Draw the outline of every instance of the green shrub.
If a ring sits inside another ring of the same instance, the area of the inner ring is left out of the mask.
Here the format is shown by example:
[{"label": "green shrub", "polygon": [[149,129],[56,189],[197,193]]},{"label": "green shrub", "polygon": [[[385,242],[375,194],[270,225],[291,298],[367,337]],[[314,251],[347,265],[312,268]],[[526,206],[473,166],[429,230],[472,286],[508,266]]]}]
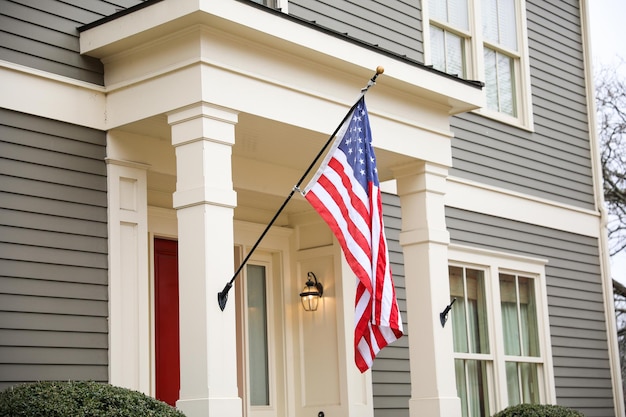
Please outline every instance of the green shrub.
[{"label": "green shrub", "polygon": [[140,417],[184,417],[183,413],[165,403],[139,392],[107,384],[92,382],[53,382],[45,381],[11,387],[0,393],[0,417]]},{"label": "green shrub", "polygon": [[555,405],[522,404],[519,405],[511,406],[495,414],[493,417],[586,417],[581,412],[561,406]]}]

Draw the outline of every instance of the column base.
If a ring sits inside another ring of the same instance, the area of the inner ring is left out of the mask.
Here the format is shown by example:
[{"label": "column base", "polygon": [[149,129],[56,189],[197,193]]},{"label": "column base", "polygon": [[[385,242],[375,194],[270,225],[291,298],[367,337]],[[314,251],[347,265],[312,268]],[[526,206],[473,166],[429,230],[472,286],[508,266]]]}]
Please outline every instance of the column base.
[{"label": "column base", "polygon": [[410,417],[462,417],[460,397],[440,397],[436,398],[409,399],[409,413]]},{"label": "column base", "polygon": [[233,398],[203,398],[178,400],[176,404],[177,408],[184,413],[186,417],[242,417],[243,413],[242,408],[242,400],[238,397]]}]

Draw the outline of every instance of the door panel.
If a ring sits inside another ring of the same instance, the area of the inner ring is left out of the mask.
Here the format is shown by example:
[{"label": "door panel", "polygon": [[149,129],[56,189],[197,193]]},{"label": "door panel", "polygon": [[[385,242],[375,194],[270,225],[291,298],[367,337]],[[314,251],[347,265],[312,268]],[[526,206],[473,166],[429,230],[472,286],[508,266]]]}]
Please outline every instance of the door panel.
[{"label": "door panel", "polygon": [[178,246],[177,241],[161,239],[154,239],[155,293],[155,370],[156,398],[174,406],[179,398],[180,380],[179,326],[178,260]]}]

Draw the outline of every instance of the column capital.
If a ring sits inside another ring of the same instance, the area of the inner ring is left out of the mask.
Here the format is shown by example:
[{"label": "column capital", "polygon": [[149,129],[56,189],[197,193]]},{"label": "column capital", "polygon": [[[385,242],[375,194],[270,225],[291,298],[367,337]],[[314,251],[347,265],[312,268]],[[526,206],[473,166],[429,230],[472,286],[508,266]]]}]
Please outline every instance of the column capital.
[{"label": "column capital", "polygon": [[167,113],[167,119],[172,131],[172,145],[176,147],[184,144],[203,140],[232,145],[234,144],[235,137],[234,128],[238,121],[238,112],[230,109],[204,102],[199,102]]},{"label": "column capital", "polygon": [[423,161],[394,168],[393,171],[397,185],[397,194],[401,196],[425,191],[442,195],[445,194],[446,182],[448,175],[448,167],[438,164]]}]

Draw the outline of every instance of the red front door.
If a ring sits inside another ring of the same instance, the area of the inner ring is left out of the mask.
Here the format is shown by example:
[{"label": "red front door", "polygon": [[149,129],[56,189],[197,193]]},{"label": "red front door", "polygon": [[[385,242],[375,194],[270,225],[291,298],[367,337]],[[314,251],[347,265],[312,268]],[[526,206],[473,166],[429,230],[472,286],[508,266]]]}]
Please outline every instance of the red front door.
[{"label": "red front door", "polygon": [[155,366],[156,398],[173,406],[179,398],[180,380],[179,326],[178,258],[178,246],[177,241],[161,239],[154,240],[155,286]]}]

